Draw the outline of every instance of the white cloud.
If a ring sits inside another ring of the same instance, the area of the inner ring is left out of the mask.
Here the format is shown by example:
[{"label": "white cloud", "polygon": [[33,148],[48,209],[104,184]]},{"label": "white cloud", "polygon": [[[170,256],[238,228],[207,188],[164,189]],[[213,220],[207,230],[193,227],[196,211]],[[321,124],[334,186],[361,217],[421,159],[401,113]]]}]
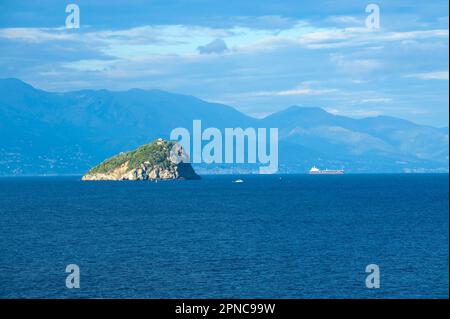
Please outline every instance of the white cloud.
[{"label": "white cloud", "polygon": [[51,41],[74,40],[76,34],[68,31],[68,29],[60,28],[0,28],[0,38],[12,40],[21,40],[27,42],[32,42],[37,43]]},{"label": "white cloud", "polygon": [[[198,54],[198,48],[217,39],[226,42],[232,53],[248,53],[273,49],[283,46],[298,46],[310,49],[325,49],[380,44],[384,42],[416,40],[432,38],[448,38],[449,30],[443,29],[399,32],[373,31],[363,27],[337,28],[318,28],[306,22],[299,20],[294,24],[285,24],[283,18],[270,16],[263,19],[278,22],[284,27],[279,29],[255,27],[245,27],[235,26],[227,28],[215,28],[191,25],[146,25],[132,28],[115,30],[94,30],[88,27],[75,30],[69,30],[65,28],[6,28],[0,29],[0,38],[29,42],[68,41],[79,42],[97,47],[105,54],[113,55],[119,58],[126,58],[149,55],[163,55],[172,54],[181,55]],[[349,22],[353,21],[352,17],[331,17]]]},{"label": "white cloud", "polygon": [[114,64],[118,62],[120,60],[104,60],[93,59],[89,60],[79,60],[74,62],[66,63],[62,64],[63,67],[74,70],[81,71],[105,71],[111,68]]},{"label": "white cloud", "polygon": [[449,31],[446,29],[441,29],[418,31],[391,32],[382,30],[376,31],[366,28],[360,27],[358,28],[324,29],[305,34],[299,39],[299,43],[304,46],[311,49],[325,49],[358,46],[365,46],[387,42],[403,41],[410,40],[417,40],[433,38],[449,38]]},{"label": "white cloud", "polygon": [[243,93],[244,94],[241,95],[254,97],[275,96],[281,97],[286,96],[309,95],[319,95],[333,93],[339,91],[336,89],[323,89],[301,88],[294,88],[292,89],[287,90],[271,91],[263,91]]},{"label": "white cloud", "polygon": [[335,64],[337,68],[340,72],[347,73],[364,73],[372,71],[378,69],[382,67],[382,63],[380,61],[373,59],[363,59],[357,58],[347,57],[341,54],[330,54],[330,61]]},{"label": "white cloud", "polygon": [[325,109],[329,112],[335,115],[349,116],[352,117],[359,118],[374,117],[379,116],[384,114],[384,112],[380,110],[372,109],[356,109],[344,110],[333,108],[329,109]]},{"label": "white cloud", "polygon": [[448,81],[449,79],[449,72],[448,70],[446,71],[438,71],[432,72],[418,73],[406,75],[405,77],[412,78],[416,78],[424,80],[444,80]]},{"label": "white cloud", "polygon": [[325,21],[334,24],[353,25],[363,25],[365,20],[358,17],[345,15],[340,15],[342,16],[331,16],[325,19]]},{"label": "white cloud", "polygon": [[392,101],[392,99],[390,98],[369,98],[367,99],[363,99],[359,102],[363,104],[368,103],[388,103]]}]

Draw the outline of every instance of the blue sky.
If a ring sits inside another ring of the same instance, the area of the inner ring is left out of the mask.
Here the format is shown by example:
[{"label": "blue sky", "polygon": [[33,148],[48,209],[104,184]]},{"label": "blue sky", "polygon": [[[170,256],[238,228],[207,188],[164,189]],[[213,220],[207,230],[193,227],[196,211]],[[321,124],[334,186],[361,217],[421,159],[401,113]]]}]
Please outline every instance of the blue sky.
[{"label": "blue sky", "polygon": [[39,88],[55,91],[68,91],[88,88],[122,90],[130,88],[157,89],[193,95],[206,100],[228,104],[249,115],[261,117],[292,105],[319,106],[333,113],[356,117],[391,115],[434,126],[448,126],[448,84],[449,79],[448,52],[448,1],[377,1],[381,14],[381,29],[371,31],[365,26],[366,6],[372,1],[253,1],[207,1],[203,0],[165,1],[120,1],[72,1],[80,7],[81,29],[68,29],[64,27],[67,1],[1,1],[0,9],[0,78],[17,77]]}]

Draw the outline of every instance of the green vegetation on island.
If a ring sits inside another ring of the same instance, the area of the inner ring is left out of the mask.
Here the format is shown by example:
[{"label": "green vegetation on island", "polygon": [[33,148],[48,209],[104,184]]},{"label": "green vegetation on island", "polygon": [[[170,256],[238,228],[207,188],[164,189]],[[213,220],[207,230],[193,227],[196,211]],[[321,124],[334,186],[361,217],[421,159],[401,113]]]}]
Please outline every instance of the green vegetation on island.
[{"label": "green vegetation on island", "polygon": [[119,167],[128,162],[128,167],[131,169],[137,169],[143,162],[148,162],[152,165],[159,165],[166,170],[170,167],[171,163],[169,159],[171,149],[176,142],[162,140],[158,140],[139,147],[132,151],[121,153],[108,159],[107,159],[89,171],[88,174],[106,173]]},{"label": "green vegetation on island", "polygon": [[145,180],[168,179],[198,179],[199,177],[195,172],[189,163],[185,163],[180,159],[186,159],[187,155],[181,146],[175,142],[159,139],[148,144],[141,146],[134,150],[122,153],[107,159],[90,170],[83,176],[83,180]]}]

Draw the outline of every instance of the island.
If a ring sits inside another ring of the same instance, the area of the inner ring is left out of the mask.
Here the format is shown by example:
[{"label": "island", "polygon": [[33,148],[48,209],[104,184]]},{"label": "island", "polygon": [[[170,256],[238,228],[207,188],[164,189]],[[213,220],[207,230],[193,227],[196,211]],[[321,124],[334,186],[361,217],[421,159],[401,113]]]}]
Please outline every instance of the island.
[{"label": "island", "polygon": [[87,172],[81,179],[85,181],[112,180],[120,181],[129,180],[149,180],[153,181],[164,180],[200,179],[200,176],[196,174],[188,160],[188,156],[182,146],[175,142],[159,139],[151,143],[139,147],[132,151],[122,153],[107,159]]}]

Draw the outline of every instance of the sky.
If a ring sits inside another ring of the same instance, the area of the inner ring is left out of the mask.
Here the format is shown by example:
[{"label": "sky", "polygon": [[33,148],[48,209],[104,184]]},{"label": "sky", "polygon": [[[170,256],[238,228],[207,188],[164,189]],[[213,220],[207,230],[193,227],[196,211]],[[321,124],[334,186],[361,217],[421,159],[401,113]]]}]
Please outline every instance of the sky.
[{"label": "sky", "polygon": [[[374,2],[380,8],[380,28],[368,28],[366,7],[373,2],[356,0],[331,1],[269,0],[229,0],[81,1],[17,1],[1,0],[0,5],[0,78],[18,78],[38,88],[51,91],[68,91],[84,89],[126,90],[131,88],[156,89],[191,95],[209,101],[227,104],[249,115],[260,118],[294,105],[321,107],[332,113],[359,118],[382,115],[393,116],[432,126],[447,127],[449,119],[449,34],[448,1],[435,0],[425,1],[388,0]],[[70,2],[78,5],[80,12],[80,28],[66,28],[66,7]]]}]

